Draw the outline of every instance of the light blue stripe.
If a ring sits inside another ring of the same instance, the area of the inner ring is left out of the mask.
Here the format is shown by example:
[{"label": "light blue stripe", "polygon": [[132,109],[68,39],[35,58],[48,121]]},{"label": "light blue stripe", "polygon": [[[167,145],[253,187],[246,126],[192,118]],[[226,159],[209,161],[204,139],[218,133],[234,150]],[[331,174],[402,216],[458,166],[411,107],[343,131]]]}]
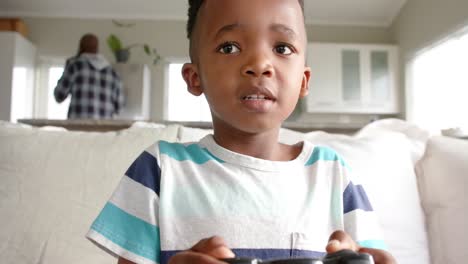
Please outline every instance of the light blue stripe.
[{"label": "light blue stripe", "polygon": [[365,240],[361,241],[356,242],[362,247],[378,249],[384,250],[388,250],[388,248],[386,244],[383,240]]},{"label": "light blue stripe", "polygon": [[318,161],[339,161],[342,166],[348,168],[349,170],[349,168],[342,158],[332,149],[328,147],[318,146],[317,145],[314,149],[312,154],[309,159],[306,163],[305,166],[310,166],[317,162]]},{"label": "light blue stripe", "polygon": [[135,254],[159,263],[160,253],[160,239],[159,228],[144,221],[134,216],[127,213],[113,204],[108,202],[103,209],[98,217],[94,222],[91,228],[122,248],[127,250]]},{"label": "light blue stripe", "polygon": [[213,155],[206,149],[201,147],[197,144],[185,145],[178,143],[171,143],[164,141],[160,141],[159,144],[160,153],[165,154],[178,161],[184,161],[189,160],[197,164],[203,164],[211,160],[214,160],[221,163],[225,163],[223,161]]}]

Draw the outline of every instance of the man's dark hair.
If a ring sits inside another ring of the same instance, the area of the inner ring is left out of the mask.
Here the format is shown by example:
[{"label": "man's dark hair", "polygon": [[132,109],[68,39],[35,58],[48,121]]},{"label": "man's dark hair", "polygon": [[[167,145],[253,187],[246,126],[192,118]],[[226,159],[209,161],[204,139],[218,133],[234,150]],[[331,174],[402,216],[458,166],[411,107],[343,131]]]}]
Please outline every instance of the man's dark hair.
[{"label": "man's dark hair", "polygon": [[98,48],[99,42],[97,36],[91,33],[87,33],[81,37],[79,45],[78,56],[82,54],[83,53],[96,53],[98,52]]},{"label": "man's dark hair", "polygon": [[[187,37],[191,40],[194,27],[196,23],[198,12],[204,1],[205,0],[188,0],[189,6],[188,12],[187,33]],[[304,15],[304,0],[298,0],[299,3],[301,7],[303,15]]]}]

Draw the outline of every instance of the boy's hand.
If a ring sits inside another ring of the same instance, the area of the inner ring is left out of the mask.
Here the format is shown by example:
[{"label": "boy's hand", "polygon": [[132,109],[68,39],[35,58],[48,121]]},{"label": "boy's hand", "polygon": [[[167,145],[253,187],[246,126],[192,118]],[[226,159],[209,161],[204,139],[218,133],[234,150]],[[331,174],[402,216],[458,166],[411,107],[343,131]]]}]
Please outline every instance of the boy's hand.
[{"label": "boy's hand", "polygon": [[222,264],[225,263],[217,259],[227,258],[231,258],[235,257],[234,253],[229,249],[222,238],[217,236],[215,236],[208,238],[201,240],[190,249],[185,251],[180,252],[175,255],[169,259],[169,264],[182,264],[186,263],[195,264]]},{"label": "boy's hand", "polygon": [[336,252],[340,250],[347,249],[362,253],[366,253],[372,255],[376,264],[396,264],[396,261],[392,255],[386,251],[377,249],[360,247],[348,234],[342,231],[336,231],[332,233],[329,239],[329,242],[326,248],[327,253],[332,253]]}]

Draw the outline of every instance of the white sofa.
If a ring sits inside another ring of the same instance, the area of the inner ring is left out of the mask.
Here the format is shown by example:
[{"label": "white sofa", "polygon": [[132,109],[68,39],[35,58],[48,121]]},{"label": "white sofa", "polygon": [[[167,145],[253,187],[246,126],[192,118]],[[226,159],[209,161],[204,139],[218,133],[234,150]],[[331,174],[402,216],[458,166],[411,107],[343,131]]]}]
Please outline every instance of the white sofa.
[{"label": "white sofa", "polygon": [[[42,264],[117,263],[114,259],[90,243],[84,236],[92,221],[100,210],[129,165],[139,153],[156,140],[162,139],[172,141],[193,141],[212,131],[175,125],[136,123],[131,128],[116,132],[75,132],[53,127],[38,128],[4,122],[0,122],[0,263]],[[390,250],[401,264],[451,264],[468,262],[468,244],[465,240],[468,235],[468,230],[465,226],[468,221],[468,201],[464,195],[468,182],[468,141],[438,136],[429,137],[428,133],[402,120],[391,119],[374,122],[352,136],[319,132],[301,133],[285,129],[281,129],[280,140],[287,143],[294,143],[305,138],[318,144],[331,146],[341,153],[353,169],[354,174],[360,177],[378,215]]]}]

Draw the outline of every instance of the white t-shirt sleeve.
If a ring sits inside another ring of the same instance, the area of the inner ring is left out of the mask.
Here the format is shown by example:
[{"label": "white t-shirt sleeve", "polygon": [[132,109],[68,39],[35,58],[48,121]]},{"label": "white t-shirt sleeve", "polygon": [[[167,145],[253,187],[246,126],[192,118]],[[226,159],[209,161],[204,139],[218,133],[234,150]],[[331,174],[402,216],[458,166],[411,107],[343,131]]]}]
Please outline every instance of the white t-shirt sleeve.
[{"label": "white t-shirt sleeve", "polygon": [[344,231],[348,233],[360,246],[364,247],[382,249],[386,249],[387,247],[384,241],[377,215],[374,211],[373,208],[363,187],[356,178],[350,176],[351,172],[348,165],[345,166],[343,177],[344,177],[343,184],[343,204],[344,226]]},{"label": "white t-shirt sleeve", "polygon": [[154,151],[144,151],[132,164],[127,171],[111,197],[95,220],[86,236],[93,242],[111,254],[117,257],[123,257],[131,261],[138,263],[159,263],[160,255],[160,234],[158,220],[159,197],[160,187],[160,167]]}]

